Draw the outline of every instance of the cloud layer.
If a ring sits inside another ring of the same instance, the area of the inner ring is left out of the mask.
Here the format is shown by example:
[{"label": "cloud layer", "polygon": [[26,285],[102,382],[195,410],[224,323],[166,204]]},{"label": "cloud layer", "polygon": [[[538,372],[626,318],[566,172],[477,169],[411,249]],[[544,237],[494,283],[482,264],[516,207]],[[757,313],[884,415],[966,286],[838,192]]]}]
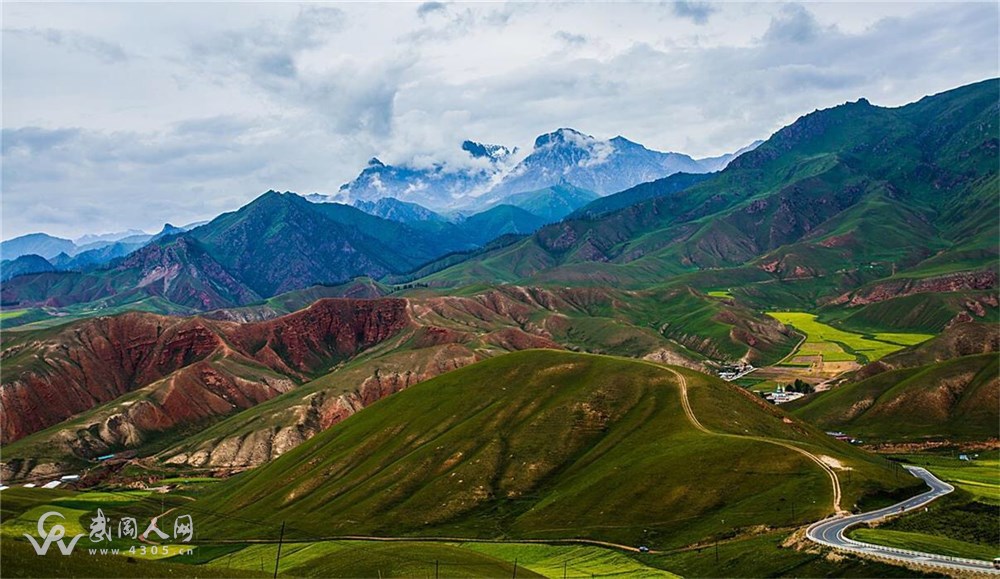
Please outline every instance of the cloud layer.
[{"label": "cloud layer", "polygon": [[684,2],[623,4],[471,4],[428,2],[423,4],[3,4],[3,238],[39,230],[66,236],[136,227],[154,230],[166,221],[185,223],[237,208],[267,188],[331,192],[353,177],[373,155],[387,162],[466,162],[459,143],[467,138],[529,149],[535,136],[566,125],[605,139],[620,134],[653,148],[706,156],[734,150],[814,110],[867,96],[874,104],[899,105],[929,94],[997,75],[998,9],[996,3],[763,4]]}]

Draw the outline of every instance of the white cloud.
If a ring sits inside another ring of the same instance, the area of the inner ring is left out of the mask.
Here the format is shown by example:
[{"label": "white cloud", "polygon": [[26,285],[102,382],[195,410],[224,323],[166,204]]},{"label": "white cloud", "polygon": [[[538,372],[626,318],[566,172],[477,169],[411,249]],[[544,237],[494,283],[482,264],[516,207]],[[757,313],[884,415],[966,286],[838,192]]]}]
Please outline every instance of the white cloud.
[{"label": "white cloud", "polygon": [[269,188],[333,193],[374,155],[387,162],[475,164],[459,147],[463,139],[517,146],[526,154],[536,135],[566,126],[604,139],[620,134],[650,147],[704,156],[735,150],[810,111],[865,96],[876,104],[899,105],[927,94],[997,75],[997,4],[809,4],[668,2],[664,3],[482,4],[362,4],[205,4],[3,4],[3,237],[39,230],[64,235],[200,220],[236,207]]}]

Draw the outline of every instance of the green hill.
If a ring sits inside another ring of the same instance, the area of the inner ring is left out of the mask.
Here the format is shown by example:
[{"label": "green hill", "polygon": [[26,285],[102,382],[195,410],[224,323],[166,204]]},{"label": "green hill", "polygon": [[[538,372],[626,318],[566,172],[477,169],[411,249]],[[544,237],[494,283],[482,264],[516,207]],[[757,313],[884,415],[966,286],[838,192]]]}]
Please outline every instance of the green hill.
[{"label": "green hill", "polygon": [[[755,306],[797,301],[812,308],[860,287],[867,288],[863,295],[847,297],[854,303],[869,303],[911,293],[964,289],[962,280],[934,280],[936,276],[975,271],[987,277],[971,284],[977,290],[994,287],[997,255],[996,78],[945,92],[899,108],[876,107],[864,99],[803,116],[752,151],[743,154],[722,171],[696,183],[659,182],[642,187],[652,192],[634,197],[642,202],[588,218],[570,219],[544,228],[522,241],[483,254],[426,277],[424,282],[441,285],[460,285],[485,280],[521,283],[579,283],[642,287],[686,274],[685,282],[700,289],[718,289],[719,269],[731,272],[724,283],[746,286],[735,296],[756,295]],[[937,318],[915,324],[940,324]],[[787,283],[821,279],[819,283]]]},{"label": "green hill", "polygon": [[[833,488],[826,468],[787,445],[794,444],[838,468],[852,468],[853,476],[841,483],[845,507],[877,493],[916,483],[908,477],[897,483],[897,474],[885,463],[796,421],[740,390],[703,375],[630,360],[544,350],[503,355],[432,379],[378,402],[264,466],[233,478],[194,506],[205,511],[202,538],[269,537],[283,520],[289,523],[285,538],[345,535],[434,536],[497,538],[584,538],[665,547],[685,545],[733,528],[796,525],[825,516],[832,510]],[[697,424],[685,414],[680,376],[685,378]]]},{"label": "green hill", "polygon": [[867,441],[918,441],[927,439],[960,441],[992,439],[997,436],[1000,416],[1000,362],[995,352],[957,358],[917,367],[887,371],[857,382],[838,387],[814,397],[794,411],[795,416],[826,429],[841,430]]}]

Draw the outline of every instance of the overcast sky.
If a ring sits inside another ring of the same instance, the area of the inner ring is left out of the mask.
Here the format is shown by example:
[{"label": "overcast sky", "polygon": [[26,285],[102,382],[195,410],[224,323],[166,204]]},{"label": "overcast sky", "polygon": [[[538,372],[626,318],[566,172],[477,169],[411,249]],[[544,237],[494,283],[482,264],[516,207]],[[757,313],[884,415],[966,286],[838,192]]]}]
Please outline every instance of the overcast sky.
[{"label": "overcast sky", "polygon": [[372,155],[391,163],[460,162],[459,144],[466,138],[528,149],[537,134],[568,126],[605,139],[620,134],[655,149],[707,156],[731,151],[774,132],[804,113],[864,97],[879,105],[901,105],[923,96],[998,75],[998,6],[990,3],[749,3],[665,2],[597,4],[323,3],[36,4],[4,2],[2,45],[2,219],[4,239],[37,230],[68,237],[133,228],[157,230],[167,221],[180,225],[236,208],[268,189],[331,192],[355,176]]}]

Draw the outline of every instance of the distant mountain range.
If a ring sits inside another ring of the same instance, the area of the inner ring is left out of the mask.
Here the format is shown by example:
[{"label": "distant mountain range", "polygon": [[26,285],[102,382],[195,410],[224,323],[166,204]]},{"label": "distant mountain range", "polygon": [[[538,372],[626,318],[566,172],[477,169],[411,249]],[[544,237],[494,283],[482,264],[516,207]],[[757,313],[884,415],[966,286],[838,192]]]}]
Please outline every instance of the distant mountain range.
[{"label": "distant mountain range", "polygon": [[620,191],[640,183],[655,180],[678,172],[705,173],[722,169],[735,157],[760,145],[758,141],[736,152],[718,157],[696,160],[687,155],[654,151],[620,136],[605,141],[569,128],[562,128],[536,138],[532,151],[516,165],[510,166],[517,149],[465,141],[461,147],[469,156],[470,166],[461,168],[438,164],[425,168],[402,165],[388,165],[376,158],[370,160],[367,167],[352,181],[343,185],[336,196],[313,195],[308,198],[314,201],[366,202],[388,197],[419,204],[437,211],[467,210],[499,203],[510,195],[539,190],[558,185],[575,187],[603,195]]},{"label": "distant mountain range", "polygon": [[[187,232],[172,231],[130,253],[124,238],[101,247],[100,270],[80,264],[83,254],[48,260],[58,270],[77,260],[78,272],[52,272],[39,260],[10,265],[11,271],[32,272],[7,280],[1,295],[5,306],[59,306],[111,299],[118,303],[153,295],[179,307],[203,310],[247,304],[315,284],[336,284],[360,276],[441,286],[499,283],[611,284],[639,288],[680,276],[700,287],[746,285],[740,297],[763,308],[777,297],[817,305],[833,299],[862,304],[925,288],[953,286],[979,291],[995,283],[997,251],[996,79],[942,93],[900,108],[882,108],[861,100],[806,115],[735,159],[694,160],[684,155],[655,152],[620,137],[604,142],[565,128],[539,137],[531,153],[477,199],[481,212],[444,211],[405,200],[403,184],[417,197],[460,199],[459,188],[419,188],[414,183],[484,183],[491,168],[509,162],[513,153],[503,147],[466,142],[463,148],[486,167],[458,178],[441,165],[430,171],[372,163],[348,189],[353,193],[383,188],[378,199],[355,199],[354,206],[328,202],[330,198],[268,192],[244,207]],[[4,243],[3,253],[30,250],[45,258],[77,247],[70,241],[36,234]],[[823,287],[767,283],[824,278]],[[702,173],[710,162],[727,166],[717,173]]]},{"label": "distant mountain range", "polygon": [[[374,157],[356,179],[342,186],[336,195],[313,193],[303,196],[314,204],[346,201],[367,214],[409,225],[420,222],[451,223],[463,230],[460,243],[446,250],[472,249],[505,234],[527,234],[548,223],[556,222],[605,194],[680,171],[702,173],[722,168],[735,154],[697,161],[683,154],[655,152],[619,136],[605,142],[566,128],[537,137],[532,153],[513,166],[517,149],[465,140],[461,148],[469,157],[469,165],[456,169],[439,162],[430,167],[389,166]],[[107,266],[156,240],[201,226],[204,222],[178,228],[168,224],[156,235],[137,230],[85,235],[74,241],[39,232],[0,242],[0,277],[5,281],[20,275],[58,271],[86,272]],[[28,255],[43,259],[23,260],[15,265],[14,261]]]},{"label": "distant mountain range", "polygon": [[[781,291],[785,301],[804,300],[814,307],[821,298],[868,304],[903,292],[930,291],[934,287],[962,287],[979,290],[995,283],[997,266],[998,204],[996,91],[997,79],[945,92],[899,108],[876,107],[863,99],[803,116],[758,147],[733,160],[722,172],[706,176],[677,174],[598,199],[563,222],[545,227],[518,243],[498,248],[422,280],[439,286],[478,283],[487,270],[495,283],[604,283],[642,288],[673,276],[686,275],[689,283],[730,286],[761,282],[744,294],[764,306],[775,301]],[[927,279],[962,272],[980,272],[938,283]],[[822,279],[824,284],[769,284],[775,281]],[[866,287],[862,292],[838,298],[847,288]]]},{"label": "distant mountain range", "polygon": [[[118,302],[157,296],[183,308],[212,309],[252,303],[277,294],[318,284],[343,282],[358,276],[380,277],[405,273],[446,254],[473,250],[501,236],[529,234],[549,221],[516,206],[501,204],[480,213],[448,220],[421,207],[391,199],[364,205],[394,218],[389,220],[340,203],[313,203],[296,194],[269,191],[249,204],[190,231],[174,230],[106,263],[104,267],[62,271],[44,266],[47,261],[37,255],[16,267],[29,274],[11,278],[2,288],[3,304],[63,306],[111,298]],[[120,241],[99,250],[91,250],[69,259],[68,263],[94,251],[110,251],[122,246]]]},{"label": "distant mountain range", "polygon": [[[32,233],[0,242],[0,257],[4,260],[13,260],[25,255],[35,255],[51,261],[56,260],[60,266],[87,265],[106,263],[110,258],[122,256],[160,237],[188,230],[202,223],[195,223],[180,228],[167,223],[157,234],[150,234],[137,230],[96,235],[92,234],[85,235],[75,240],[64,239],[43,233]],[[81,258],[74,262],[75,257]]]},{"label": "distant mountain range", "polygon": [[[556,222],[600,197],[596,193],[570,185],[561,184],[537,190],[523,192],[510,195],[488,205],[489,209],[475,213],[457,212],[442,214],[415,203],[407,202],[391,197],[386,197],[373,201],[356,200],[352,206],[369,214],[393,221],[408,223],[426,221],[459,223],[480,214],[495,210],[502,205],[517,207],[530,214],[543,225]],[[316,201],[315,194],[306,196],[308,200]],[[531,229],[519,233],[529,233],[535,230]],[[330,202],[325,200],[318,202]]]}]

